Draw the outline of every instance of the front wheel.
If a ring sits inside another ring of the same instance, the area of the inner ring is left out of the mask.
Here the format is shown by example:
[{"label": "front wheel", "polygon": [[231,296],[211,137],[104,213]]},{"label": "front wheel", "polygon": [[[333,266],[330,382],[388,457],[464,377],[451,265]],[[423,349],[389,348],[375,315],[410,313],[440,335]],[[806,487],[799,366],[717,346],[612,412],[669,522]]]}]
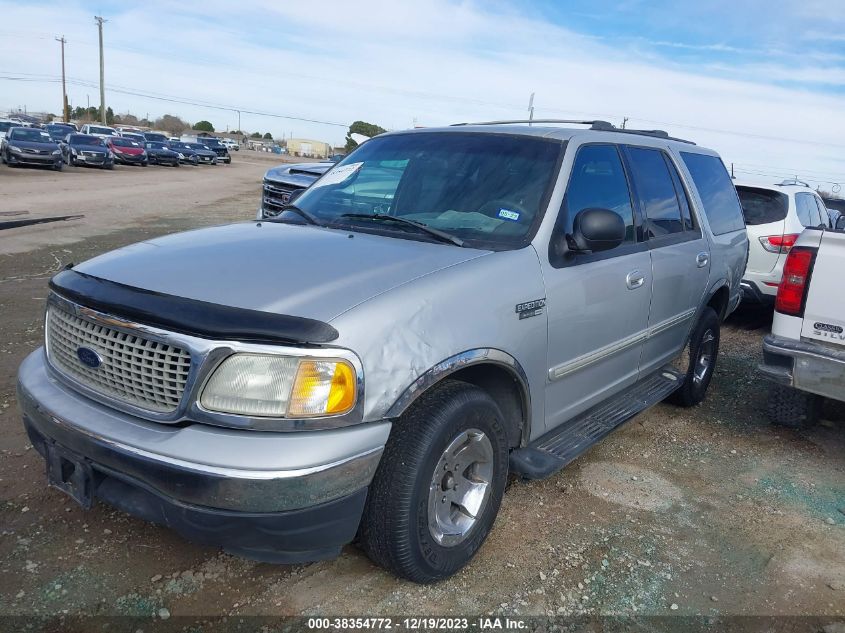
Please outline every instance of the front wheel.
[{"label": "front wheel", "polygon": [[715,370],[718,355],[720,339],[720,320],[715,310],[709,307],[705,307],[690,337],[689,342],[681,359],[680,371],[685,372],[682,386],[670,395],[667,401],[680,406],[687,407],[695,406],[703,400]]},{"label": "front wheel", "polygon": [[469,562],[484,542],[496,518],[506,483],[508,468],[508,442],[503,415],[494,401],[483,389],[458,381],[447,381],[420,397],[394,426],[370,489],[359,533],[361,546],[373,561],[400,576],[417,583],[429,583],[449,577]]}]

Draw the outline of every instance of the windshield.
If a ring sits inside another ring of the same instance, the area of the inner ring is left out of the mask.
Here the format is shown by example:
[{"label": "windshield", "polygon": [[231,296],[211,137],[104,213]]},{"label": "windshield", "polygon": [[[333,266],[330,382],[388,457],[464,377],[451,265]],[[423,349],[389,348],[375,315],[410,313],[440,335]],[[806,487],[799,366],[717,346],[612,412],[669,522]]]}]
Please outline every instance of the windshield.
[{"label": "windshield", "polygon": [[296,205],[320,221],[392,232],[403,231],[402,236],[424,237],[424,233],[400,229],[396,223],[369,222],[366,218],[347,218],[346,214],[388,215],[418,222],[460,238],[472,246],[503,249],[525,245],[539,222],[555,176],[562,145],[559,141],[525,136],[470,133],[432,133],[390,135],[368,141],[317,181],[296,200]]},{"label": "windshield", "polygon": [[213,147],[217,147],[221,146],[221,142],[216,139],[207,139],[202,142],[206,145]]},{"label": "windshield", "polygon": [[88,131],[89,133],[93,134],[116,135],[116,133],[113,129],[106,127],[89,126]]},{"label": "windshield", "polygon": [[29,142],[53,142],[48,133],[44,131],[36,129],[31,129],[21,128],[19,129],[15,129],[10,132],[10,140],[24,141]]},{"label": "windshield", "polygon": [[187,144],[183,143],[176,142],[172,142],[168,145],[172,148],[181,149],[190,149],[190,148]]},{"label": "windshield", "polygon": [[737,191],[745,218],[746,224],[751,226],[780,221],[786,219],[788,208],[788,196],[783,193],[766,189],[738,186]]},{"label": "windshield", "polygon": [[140,147],[139,143],[133,140],[118,137],[111,140],[112,145],[122,147],[133,147],[135,148]]},{"label": "windshield", "polygon": [[5,132],[9,130],[10,128],[15,127],[16,124],[12,122],[0,122],[0,132]]},{"label": "windshield", "polygon": [[189,148],[197,150],[207,150],[207,149],[204,145],[197,143],[193,143],[189,144],[186,144]]},{"label": "windshield", "polygon": [[158,142],[147,142],[146,145],[147,148],[158,149],[167,149],[167,147],[164,143]]},{"label": "windshield", "polygon": [[71,136],[69,140],[70,144],[87,145],[101,145],[103,144],[102,140],[98,137],[86,135],[75,134]]}]

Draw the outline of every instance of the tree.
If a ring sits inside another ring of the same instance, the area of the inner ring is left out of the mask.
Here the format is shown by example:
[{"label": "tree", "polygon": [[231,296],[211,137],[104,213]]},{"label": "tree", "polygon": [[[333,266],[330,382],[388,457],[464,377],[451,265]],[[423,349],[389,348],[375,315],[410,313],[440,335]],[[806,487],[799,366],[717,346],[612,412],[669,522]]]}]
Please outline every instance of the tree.
[{"label": "tree", "polygon": [[253,132],[250,136],[250,138],[260,139],[263,136],[258,132]]},{"label": "tree", "polygon": [[112,108],[107,106],[106,111],[106,124],[108,125],[112,125],[115,121],[115,116]]},{"label": "tree", "polygon": [[272,134],[270,132],[266,132],[263,136],[264,139],[268,140],[272,140],[273,138]]},{"label": "tree", "polygon": [[189,124],[177,116],[168,114],[166,114],[155,120],[154,126],[158,129],[166,131],[174,136],[178,136],[185,130],[189,128]]},{"label": "tree", "polygon": [[353,150],[358,146],[358,143],[350,136],[354,133],[360,134],[369,137],[374,137],[387,131],[378,125],[361,121],[355,121],[350,126],[348,134],[347,132],[345,149],[347,153]]},{"label": "tree", "polygon": [[215,130],[213,125],[209,121],[205,120],[201,120],[194,124],[193,129],[195,130],[209,132],[214,132]]}]

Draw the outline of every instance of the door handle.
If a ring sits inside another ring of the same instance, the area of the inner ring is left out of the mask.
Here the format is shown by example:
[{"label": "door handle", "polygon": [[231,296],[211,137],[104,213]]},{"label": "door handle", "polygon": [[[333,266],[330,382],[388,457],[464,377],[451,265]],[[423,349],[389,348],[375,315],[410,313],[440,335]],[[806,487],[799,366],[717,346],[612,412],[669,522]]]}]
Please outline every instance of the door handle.
[{"label": "door handle", "polygon": [[705,252],[702,252],[697,255],[696,259],[697,267],[702,268],[708,265],[709,261],[709,253]]},{"label": "door handle", "polygon": [[636,289],[644,285],[645,277],[639,270],[635,270],[628,273],[626,277],[626,284],[629,289]]}]

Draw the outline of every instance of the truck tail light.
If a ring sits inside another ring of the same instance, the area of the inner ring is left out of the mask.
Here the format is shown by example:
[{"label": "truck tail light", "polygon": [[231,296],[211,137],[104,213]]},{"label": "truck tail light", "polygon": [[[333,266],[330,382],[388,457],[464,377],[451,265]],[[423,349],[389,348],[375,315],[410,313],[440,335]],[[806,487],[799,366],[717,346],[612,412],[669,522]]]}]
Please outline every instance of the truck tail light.
[{"label": "truck tail light", "polygon": [[788,253],[795,243],[799,236],[799,234],[785,234],[783,235],[779,235],[760,237],[759,240],[764,249],[769,252],[781,254]]},{"label": "truck tail light", "polygon": [[784,265],[783,276],[779,286],[775,304],[776,311],[786,315],[803,316],[803,311],[812,271],[812,267],[816,252],[815,248],[797,247],[791,249]]}]

